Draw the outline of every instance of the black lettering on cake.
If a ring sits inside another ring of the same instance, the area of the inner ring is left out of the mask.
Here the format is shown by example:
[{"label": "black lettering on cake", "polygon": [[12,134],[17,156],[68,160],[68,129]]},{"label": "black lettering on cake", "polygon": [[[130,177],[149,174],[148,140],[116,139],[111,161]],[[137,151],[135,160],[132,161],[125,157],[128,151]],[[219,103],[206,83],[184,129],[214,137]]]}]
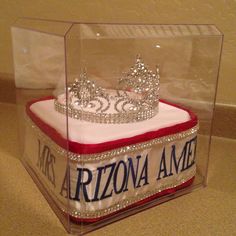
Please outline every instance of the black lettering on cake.
[{"label": "black lettering on cake", "polygon": [[[164,147],[162,154],[159,167],[157,180],[171,176],[174,174],[177,174],[191,167],[195,162],[195,157],[196,147],[197,137],[195,137],[190,140],[186,142],[183,148],[179,157],[177,157],[176,152],[176,145],[172,145],[171,148],[171,153],[170,157],[166,157],[166,150]],[[169,158],[169,165],[167,165],[167,161]]]},{"label": "black lettering on cake", "polygon": [[145,161],[142,169],[138,183],[136,187],[136,188],[141,187],[141,181],[145,181],[144,182],[142,186],[149,184],[148,181],[148,155],[146,155]]},{"label": "black lettering on cake", "polygon": [[95,189],[95,193],[93,198],[92,201],[97,201],[99,200],[98,195],[99,197],[99,192],[101,180],[103,169],[104,171],[104,167],[98,167],[97,170],[98,173],[97,177],[97,181]]},{"label": "black lettering on cake", "polygon": [[[127,170],[126,163],[122,160],[121,160],[116,167],[116,168],[114,172],[114,176],[113,180],[114,178],[113,184],[114,192],[117,194],[121,193],[123,190],[127,181]],[[121,171],[121,178],[119,178],[119,175]],[[118,185],[120,181],[121,183],[121,184],[119,187]],[[123,171],[123,175],[122,173]]]},{"label": "black lettering on cake", "polygon": [[135,188],[137,188],[137,182],[138,174],[139,164],[141,156],[142,155],[138,155],[136,158],[136,168],[134,168],[134,164],[133,163],[132,158],[129,157],[128,160],[128,164],[127,179],[126,184],[124,188],[124,191],[122,192],[128,191],[128,182],[129,184],[128,180],[131,172],[131,177],[134,189]]},{"label": "black lettering on cake", "polygon": [[70,170],[69,166],[67,166],[65,174],[61,188],[60,193],[60,195],[66,197],[64,198],[68,198],[68,194],[70,199],[71,198],[70,187]]},{"label": "black lettering on cake", "polygon": [[[133,159],[128,157],[128,163],[122,160],[104,166],[98,167],[94,174],[90,169],[84,168],[77,168],[78,174],[76,186],[76,191],[74,196],[68,196],[72,199],[78,201],[92,202],[102,200],[107,198],[112,197],[113,193],[119,194],[128,190],[129,181],[132,181],[133,188],[138,188],[144,185],[148,184],[148,154],[145,158],[142,166],[140,166],[139,161],[141,157],[140,155]],[[60,193],[62,196],[64,191],[68,192],[68,186],[65,179],[69,177],[65,176]],[[91,187],[91,184],[94,184],[93,191],[89,196],[88,192],[88,188]],[[136,166],[133,162],[134,159],[136,162]],[[68,193],[63,196],[67,197]]]},{"label": "black lettering on cake", "polygon": [[[149,184],[148,177],[149,172],[148,161],[149,156],[148,155],[138,155],[135,157],[128,157],[127,161],[121,160],[102,166],[100,166],[95,169],[84,168],[78,167],[76,170],[77,174],[76,183],[73,184],[73,189],[75,186],[75,191],[71,189],[70,175],[69,166],[67,169],[61,188],[60,195],[64,196],[76,201],[94,202],[102,200],[113,196],[113,194],[120,194],[129,190],[129,188],[139,188],[145,185]],[[158,158],[155,160],[159,160],[157,174],[157,180],[179,173],[191,167],[195,162],[195,157],[197,137],[195,137],[185,143],[182,149],[177,152],[176,149],[176,145],[167,146],[163,148],[160,159]],[[47,175],[52,172],[52,167],[49,167],[53,161],[46,159],[50,157],[50,150],[46,145],[44,148],[40,148],[38,163],[39,168]]]},{"label": "black lettering on cake", "polygon": [[[92,179],[92,173],[89,169],[85,168],[77,168],[78,172],[78,176],[76,190],[75,197],[72,199],[79,201],[80,201],[80,190],[82,189],[84,200],[87,202],[91,201],[88,196],[87,189],[87,185],[89,185],[91,183]],[[84,181],[86,175],[87,175],[87,179],[88,180]]]},{"label": "black lettering on cake", "polygon": [[41,171],[54,186],[55,188],[55,175],[54,166],[56,158],[55,157],[51,152],[50,148],[46,145],[42,145],[40,140],[38,140],[38,159],[37,164],[36,164]]},{"label": "black lettering on cake", "polygon": [[[100,200],[113,196],[112,195],[113,190],[111,190],[109,194],[108,192],[107,194],[108,188],[112,179],[113,174],[115,166],[116,166],[116,163],[111,163],[113,164],[106,165],[104,169],[104,174],[109,167],[110,169],[110,171],[108,177],[106,181],[106,183],[101,196]],[[97,183],[98,185],[98,182]]]},{"label": "black lettering on cake", "polygon": [[[158,179],[164,178],[168,176],[167,171],[166,160],[165,147],[163,150],[161,159],[159,167],[158,176],[157,180],[160,180]],[[161,174],[163,173],[163,175]],[[161,176],[162,175],[162,178]]]}]

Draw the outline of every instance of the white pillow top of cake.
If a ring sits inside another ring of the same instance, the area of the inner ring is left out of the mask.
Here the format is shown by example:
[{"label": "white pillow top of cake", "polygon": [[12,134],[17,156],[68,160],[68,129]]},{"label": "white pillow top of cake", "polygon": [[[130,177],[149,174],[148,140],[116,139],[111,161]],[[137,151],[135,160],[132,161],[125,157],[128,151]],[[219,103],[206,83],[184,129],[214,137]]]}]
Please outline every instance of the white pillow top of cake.
[{"label": "white pillow top of cake", "polygon": [[[190,120],[190,116],[188,112],[184,110],[171,105],[169,105],[163,102],[159,102],[159,111],[157,115],[150,119],[143,121],[131,123],[121,124],[109,124],[93,123],[79,120],[68,117],[68,136],[70,141],[77,142],[83,144],[96,144],[126,138],[128,138],[164,128],[183,123]],[[60,113],[54,110],[54,99],[49,99],[47,100],[37,101],[30,106],[30,110],[39,118],[44,122],[56,130],[63,138],[67,139],[66,122],[66,115]]]}]

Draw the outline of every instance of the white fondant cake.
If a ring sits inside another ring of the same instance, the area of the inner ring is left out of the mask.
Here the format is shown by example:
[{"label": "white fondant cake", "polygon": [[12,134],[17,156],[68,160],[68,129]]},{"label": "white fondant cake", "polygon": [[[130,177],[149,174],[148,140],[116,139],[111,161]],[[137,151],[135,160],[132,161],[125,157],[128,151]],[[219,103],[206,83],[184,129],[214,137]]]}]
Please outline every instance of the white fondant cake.
[{"label": "white fondant cake", "polygon": [[76,221],[85,221],[89,222],[96,221],[120,211],[124,211],[131,207],[145,203],[166,194],[172,193],[191,184],[193,181],[196,169],[195,164],[195,155],[198,125],[197,118],[192,112],[164,101],[159,103],[159,113],[149,120],[126,124],[99,124],[68,118],[68,127],[66,116],[53,110],[54,98],[46,98],[30,102],[26,109],[28,126],[26,130],[25,155],[27,163],[37,176],[61,210],[67,213]]}]

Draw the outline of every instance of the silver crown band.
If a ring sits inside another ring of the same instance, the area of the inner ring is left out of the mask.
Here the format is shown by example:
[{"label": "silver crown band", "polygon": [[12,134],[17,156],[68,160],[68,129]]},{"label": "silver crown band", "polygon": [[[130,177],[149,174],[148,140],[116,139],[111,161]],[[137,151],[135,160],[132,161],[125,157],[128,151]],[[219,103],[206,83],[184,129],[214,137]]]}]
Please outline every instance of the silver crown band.
[{"label": "silver crown band", "polygon": [[61,113],[65,114],[67,113],[69,117],[90,122],[99,123],[128,123],[141,121],[149,119],[156,115],[158,113],[159,93],[159,69],[157,68],[156,73],[154,73],[146,67],[139,57],[138,57],[134,66],[126,73],[122,77],[119,81],[119,90],[104,89],[96,86],[94,82],[89,80],[85,71],[80,75],[80,79],[75,79],[75,82],[68,87],[68,108],[66,105],[65,95],[58,96],[54,103],[55,110]]}]

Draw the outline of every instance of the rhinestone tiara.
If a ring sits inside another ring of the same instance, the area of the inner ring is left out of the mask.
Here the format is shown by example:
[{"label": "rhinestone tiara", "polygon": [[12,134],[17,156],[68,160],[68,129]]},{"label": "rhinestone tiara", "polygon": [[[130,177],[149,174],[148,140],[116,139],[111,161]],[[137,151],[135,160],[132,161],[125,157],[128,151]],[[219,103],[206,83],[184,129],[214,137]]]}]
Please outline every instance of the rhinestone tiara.
[{"label": "rhinestone tiara", "polygon": [[117,89],[106,89],[98,86],[92,81],[88,79],[87,73],[85,70],[80,74],[80,78],[76,78],[74,82],[68,86],[68,108],[66,105],[66,94],[59,95],[55,100],[54,103],[55,110],[61,113],[66,114],[72,118],[97,123],[129,123],[141,121],[149,119],[156,115],[158,112],[159,96],[159,84],[160,76],[158,67],[156,67],[155,72],[151,71],[143,62],[140,56],[137,56],[135,63],[118,81]]}]

